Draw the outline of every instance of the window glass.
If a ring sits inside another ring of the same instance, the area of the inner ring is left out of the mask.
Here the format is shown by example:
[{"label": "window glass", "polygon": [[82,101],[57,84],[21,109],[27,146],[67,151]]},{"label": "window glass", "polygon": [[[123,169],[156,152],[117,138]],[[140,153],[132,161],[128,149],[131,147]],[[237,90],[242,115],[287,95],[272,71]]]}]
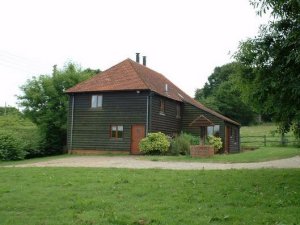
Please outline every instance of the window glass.
[{"label": "window glass", "polygon": [[97,106],[97,96],[95,95],[93,95],[92,98],[91,102],[92,100],[91,105],[92,108],[96,108]]},{"label": "window glass", "polygon": [[97,98],[98,96],[97,103],[97,107],[102,107],[102,97],[103,99],[102,95],[98,95]]},{"label": "window glass", "polygon": [[118,126],[117,129],[118,127],[117,132],[117,138],[123,138],[123,126]]},{"label": "window glass", "polygon": [[215,125],[214,128],[214,136],[220,136],[220,125]]},{"label": "window glass", "polygon": [[111,137],[116,138],[117,138],[117,126],[111,126]]},{"label": "window glass", "polygon": [[212,126],[208,126],[207,129],[207,134],[208,136],[213,135],[214,127]]},{"label": "window glass", "polygon": [[111,138],[123,138],[123,126],[118,125],[120,126],[118,126],[115,125],[111,126]]},{"label": "window glass", "polygon": [[92,95],[91,102],[91,107],[93,108],[102,107],[102,102],[103,98],[102,95]]}]

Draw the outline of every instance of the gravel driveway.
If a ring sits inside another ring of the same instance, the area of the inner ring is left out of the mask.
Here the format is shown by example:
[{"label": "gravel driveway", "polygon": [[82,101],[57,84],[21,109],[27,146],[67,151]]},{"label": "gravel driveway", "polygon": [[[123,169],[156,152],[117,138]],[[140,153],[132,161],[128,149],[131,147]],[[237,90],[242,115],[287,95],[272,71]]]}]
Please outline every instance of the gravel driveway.
[{"label": "gravel driveway", "polygon": [[71,156],[71,157],[49,160],[50,161],[39,162],[27,164],[22,164],[11,166],[9,167],[91,167],[114,168],[123,168],[146,169],[152,168],[161,169],[186,170],[209,170],[244,169],[248,169],[271,168],[300,168],[300,155],[292,158],[269,161],[265,162],[251,163],[213,163],[191,162],[171,162],[153,161],[141,160],[141,158],[137,156],[111,156],[113,157],[105,156]]}]

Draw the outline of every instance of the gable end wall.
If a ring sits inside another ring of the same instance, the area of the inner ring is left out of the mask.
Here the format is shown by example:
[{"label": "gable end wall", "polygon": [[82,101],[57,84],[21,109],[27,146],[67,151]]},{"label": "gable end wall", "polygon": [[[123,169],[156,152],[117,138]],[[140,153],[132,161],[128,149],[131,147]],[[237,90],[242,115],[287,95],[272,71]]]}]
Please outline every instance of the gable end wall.
[{"label": "gable end wall", "polygon": [[[135,93],[137,92],[100,92],[98,93],[94,93],[74,94],[74,107],[73,130],[72,150],[94,150],[129,151],[131,143],[131,126],[135,124],[142,124],[146,125],[147,105],[147,98],[149,94],[146,92]],[[123,125],[124,129],[124,135],[123,139],[118,139],[118,140],[110,138],[110,125]],[[103,105],[102,109],[93,109],[90,107],[92,94],[103,94]],[[72,101],[72,95],[69,99],[68,128],[68,149],[70,150],[71,133]]]}]

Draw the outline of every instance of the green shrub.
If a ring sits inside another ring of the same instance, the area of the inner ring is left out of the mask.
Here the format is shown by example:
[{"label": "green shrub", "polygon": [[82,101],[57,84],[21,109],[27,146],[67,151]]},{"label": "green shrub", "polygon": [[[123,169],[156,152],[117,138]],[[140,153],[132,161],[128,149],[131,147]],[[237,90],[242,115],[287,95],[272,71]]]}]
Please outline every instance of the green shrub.
[{"label": "green shrub", "polygon": [[199,143],[199,138],[187,133],[181,133],[180,135],[175,137],[172,141],[170,150],[171,154],[176,155],[182,154],[183,155],[189,155],[190,153],[190,145],[198,145]]},{"label": "green shrub", "polygon": [[165,134],[159,132],[157,133],[150,133],[144,138],[140,141],[139,146],[141,152],[148,154],[158,154],[167,152],[169,148],[170,144],[170,142]]},{"label": "green shrub", "polygon": [[16,139],[21,143],[21,147],[26,153],[26,158],[30,158],[44,155],[44,153],[41,148],[42,144],[42,138],[40,132],[37,127],[37,126],[33,124],[30,120],[23,117],[22,115],[9,114],[5,116],[0,116],[0,133],[8,134],[12,136]]},{"label": "green shrub", "polygon": [[0,160],[6,161],[7,160],[19,160],[24,159],[27,153],[25,152],[21,143],[17,138],[12,135],[14,134],[4,133],[0,133]]},{"label": "green shrub", "polygon": [[187,139],[182,135],[178,135],[180,136],[175,137],[173,141],[172,139],[171,146],[170,150],[171,154],[176,155],[182,154],[185,155],[189,154],[190,147],[190,143],[188,139]]},{"label": "green shrub", "polygon": [[32,158],[42,156],[45,154],[41,151],[41,149],[40,145],[41,141],[39,135],[40,134],[35,134],[37,135],[32,135],[31,139],[23,140],[22,147],[25,152],[27,152],[26,158]]},{"label": "green shrub", "polygon": [[216,153],[221,149],[223,144],[221,138],[219,137],[212,136],[208,136],[208,140],[209,144],[213,146],[214,148],[215,153]]},{"label": "green shrub", "polygon": [[187,139],[191,146],[192,145],[199,145],[199,137],[195,136],[192,136],[194,135],[187,133],[183,133],[183,132],[179,135],[182,136],[186,139]]}]

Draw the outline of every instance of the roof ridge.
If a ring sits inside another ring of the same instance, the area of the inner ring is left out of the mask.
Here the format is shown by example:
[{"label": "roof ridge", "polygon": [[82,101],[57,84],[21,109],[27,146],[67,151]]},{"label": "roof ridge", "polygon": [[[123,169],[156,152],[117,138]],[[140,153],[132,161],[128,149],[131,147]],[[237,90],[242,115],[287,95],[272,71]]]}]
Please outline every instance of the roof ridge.
[{"label": "roof ridge", "polygon": [[149,86],[142,77],[133,65],[133,63],[136,63],[141,66],[145,66],[143,65],[142,65],[136,62],[129,58],[127,60],[129,61],[131,66],[135,72],[144,84],[144,85],[149,88],[148,89],[152,90],[151,89]]}]

